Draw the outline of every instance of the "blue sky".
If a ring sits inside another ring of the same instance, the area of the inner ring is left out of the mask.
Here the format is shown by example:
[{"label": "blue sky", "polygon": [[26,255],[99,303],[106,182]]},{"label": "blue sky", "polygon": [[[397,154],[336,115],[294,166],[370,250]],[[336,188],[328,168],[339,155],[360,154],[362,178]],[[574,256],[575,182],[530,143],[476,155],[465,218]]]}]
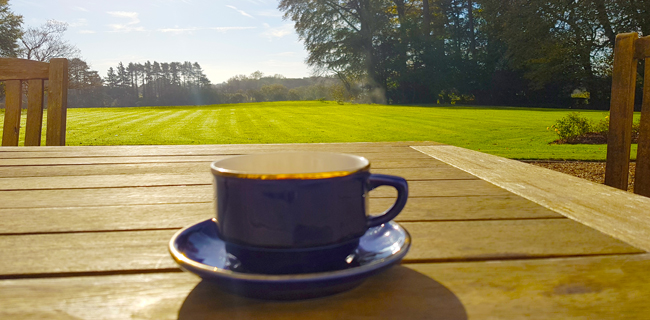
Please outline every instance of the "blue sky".
[{"label": "blue sky", "polygon": [[80,49],[82,58],[104,78],[109,67],[114,67],[119,63],[155,61],[161,62],[188,61],[199,63],[212,83],[220,83],[235,75],[242,74],[248,75],[258,70],[267,75],[281,74],[291,78],[308,77],[310,72],[304,61],[307,55],[294,30],[292,21],[282,20],[282,14],[277,8],[278,0],[50,0],[9,0],[11,11],[24,17],[24,27],[41,25],[50,19],[67,22],[69,26],[64,38]]}]

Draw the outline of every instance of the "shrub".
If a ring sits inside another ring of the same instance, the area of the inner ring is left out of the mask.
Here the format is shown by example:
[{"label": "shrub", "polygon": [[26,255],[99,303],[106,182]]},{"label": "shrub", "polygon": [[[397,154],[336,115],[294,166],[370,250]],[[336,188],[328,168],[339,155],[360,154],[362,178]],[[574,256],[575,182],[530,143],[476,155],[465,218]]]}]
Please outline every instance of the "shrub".
[{"label": "shrub", "polygon": [[605,118],[600,120],[598,123],[593,126],[593,131],[599,133],[606,135],[609,129],[609,116],[605,116]]},{"label": "shrub", "polygon": [[[605,118],[601,120],[595,125],[593,127],[592,131],[595,132],[600,133],[606,137],[609,130],[609,116],[606,116]],[[640,122],[633,122],[632,127],[632,143],[637,143],[639,134],[640,126]]]},{"label": "shrub", "polygon": [[[586,136],[590,137],[593,144],[594,137],[601,136],[597,141],[606,141],[607,136],[609,129],[609,115],[595,124],[590,120],[582,116],[578,112],[574,112],[561,119],[557,120],[555,124],[546,129],[553,129],[560,138],[558,142],[563,143],[584,143],[579,139]],[[637,143],[638,139],[640,123],[634,122],[632,126],[632,143]],[[595,142],[598,143],[607,143],[605,142]]]},{"label": "shrub", "polygon": [[573,112],[568,115],[556,121],[556,123],[549,128],[553,129],[562,141],[569,143],[581,136],[589,132],[592,132],[592,128],[593,126],[592,121],[583,116],[576,112]]}]

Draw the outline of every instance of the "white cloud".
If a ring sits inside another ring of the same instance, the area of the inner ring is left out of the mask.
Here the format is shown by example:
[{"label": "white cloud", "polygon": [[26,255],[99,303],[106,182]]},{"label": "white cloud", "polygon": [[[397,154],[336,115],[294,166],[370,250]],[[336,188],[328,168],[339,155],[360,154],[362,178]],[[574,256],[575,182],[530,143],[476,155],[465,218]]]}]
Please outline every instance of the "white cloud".
[{"label": "white cloud", "polygon": [[77,6],[73,6],[72,9],[77,11],[88,12],[89,10],[85,8]]},{"label": "white cloud", "polygon": [[115,17],[126,18],[130,18],[131,22],[128,23],[131,24],[135,24],[141,22],[138,18],[139,13],[135,12],[115,11],[110,11],[112,12],[107,12],[108,14],[113,16]]},{"label": "white cloud", "polygon": [[194,31],[198,30],[200,29],[195,27],[185,28],[180,28],[177,27],[173,28],[166,28],[158,29],[157,31],[165,33],[181,34],[184,33],[191,33]]},{"label": "white cloud", "polygon": [[167,28],[157,29],[157,31],[165,33],[180,34],[193,33],[194,31],[207,30],[212,30],[222,32],[230,31],[235,30],[239,30],[254,29],[257,27],[207,27],[201,28],[197,27],[193,27],[183,28],[175,27],[173,28]]},{"label": "white cloud", "polygon": [[270,17],[282,17],[283,15],[283,13],[277,10],[268,10],[264,11],[260,11],[255,14],[259,16]]},{"label": "white cloud", "polygon": [[293,28],[293,24],[285,24],[281,26],[277,27],[271,27],[266,24],[265,25],[266,29],[261,35],[271,40],[274,38],[281,38],[291,34],[294,32]]},{"label": "white cloud", "polygon": [[140,23],[137,12],[113,11],[106,13],[114,17],[121,18],[126,18],[131,20],[127,22],[122,24],[113,24],[107,25],[112,29],[111,32],[123,32],[140,31],[144,31],[144,28],[141,26],[135,26]]},{"label": "white cloud", "polygon": [[255,29],[257,27],[213,27],[207,29],[214,30],[223,32],[227,31],[236,30],[238,30]]},{"label": "white cloud", "polygon": [[238,12],[244,16],[252,18],[254,18],[253,16],[247,13],[246,12],[235,7],[230,5],[226,5],[226,7],[230,8]]},{"label": "white cloud", "polygon": [[78,19],[74,22],[69,24],[70,27],[79,27],[88,25],[88,23],[86,19],[82,18]]}]

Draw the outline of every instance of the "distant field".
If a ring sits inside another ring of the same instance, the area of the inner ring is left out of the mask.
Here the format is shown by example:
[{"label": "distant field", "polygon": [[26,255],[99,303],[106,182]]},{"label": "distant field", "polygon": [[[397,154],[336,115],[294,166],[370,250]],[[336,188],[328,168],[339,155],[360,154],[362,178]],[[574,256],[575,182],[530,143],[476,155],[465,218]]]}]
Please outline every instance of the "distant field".
[{"label": "distant field", "polygon": [[[160,107],[68,109],[67,145],[131,145],[154,144],[220,144],[275,143],[348,142],[375,141],[436,141],[515,159],[556,159],[605,160],[607,148],[603,145],[549,145],[557,136],[546,128],[573,110],[499,107],[429,106],[398,106],[339,104],[332,102],[282,102],[180,107]],[[596,121],[604,118],[607,113],[602,111],[581,111],[582,114]],[[2,109],[0,119],[5,115]]]}]

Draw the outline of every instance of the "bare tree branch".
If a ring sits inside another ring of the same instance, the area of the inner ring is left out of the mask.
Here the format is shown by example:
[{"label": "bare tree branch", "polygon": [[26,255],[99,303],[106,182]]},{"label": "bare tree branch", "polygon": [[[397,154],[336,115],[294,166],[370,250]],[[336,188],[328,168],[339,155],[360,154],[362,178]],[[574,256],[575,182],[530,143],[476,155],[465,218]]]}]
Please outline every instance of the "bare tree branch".
[{"label": "bare tree branch", "polygon": [[48,61],[53,58],[67,58],[71,59],[79,56],[80,50],[75,46],[63,39],[63,35],[68,27],[67,23],[54,20],[49,20],[43,25],[37,28],[31,27],[25,31],[21,39],[20,50],[19,57],[31,60],[44,61]]}]

